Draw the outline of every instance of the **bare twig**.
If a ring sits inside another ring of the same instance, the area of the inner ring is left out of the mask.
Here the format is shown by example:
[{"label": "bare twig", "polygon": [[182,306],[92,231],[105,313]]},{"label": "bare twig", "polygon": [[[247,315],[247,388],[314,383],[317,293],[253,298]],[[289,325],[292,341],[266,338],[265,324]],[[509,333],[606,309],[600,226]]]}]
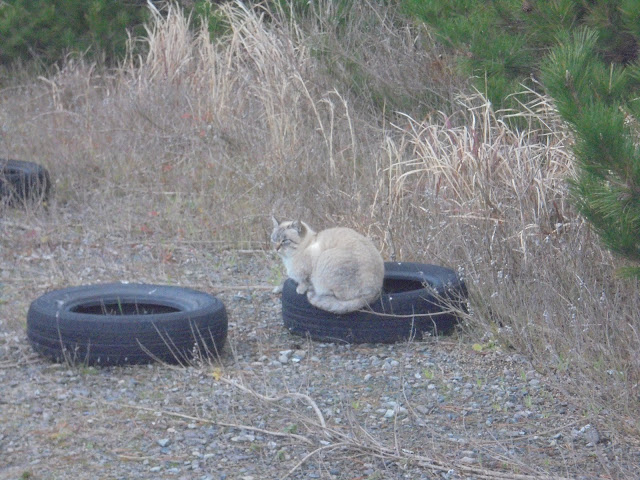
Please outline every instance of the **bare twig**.
[{"label": "bare twig", "polygon": [[102,400],[100,402],[104,404],[116,407],[127,408],[134,410],[143,411],[154,413],[159,413],[163,415],[201,423],[205,423],[220,426],[234,428],[261,433],[267,435],[293,439],[302,441],[310,445],[315,445],[315,442],[302,435],[292,433],[272,431],[251,426],[233,423],[223,422],[215,420],[199,417],[158,409],[127,404],[119,404]]},{"label": "bare twig", "polygon": [[325,419],[315,401],[307,395],[295,392],[290,392],[274,397],[268,397],[260,394],[249,388],[234,381],[229,380],[225,378],[221,378],[220,380],[244,392],[252,395],[257,398],[266,402],[272,403],[277,402],[285,398],[292,398],[304,400],[306,402],[311,406],[318,419],[320,427],[324,430],[327,430]]},{"label": "bare twig", "polygon": [[289,477],[298,469],[312,457],[318,453],[322,451],[329,450],[335,450],[343,447],[347,447],[350,445],[346,442],[342,442],[340,443],[332,444],[320,447],[314,450],[309,453],[304,457],[280,479],[284,480]]}]

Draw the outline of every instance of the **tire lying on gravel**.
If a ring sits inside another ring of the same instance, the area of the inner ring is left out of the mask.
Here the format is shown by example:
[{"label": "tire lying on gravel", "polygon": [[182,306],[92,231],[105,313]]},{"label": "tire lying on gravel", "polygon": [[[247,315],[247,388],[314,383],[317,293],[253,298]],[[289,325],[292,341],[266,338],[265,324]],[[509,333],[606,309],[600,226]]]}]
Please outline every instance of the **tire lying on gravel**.
[{"label": "tire lying on gravel", "polygon": [[441,266],[413,263],[385,262],[385,272],[382,296],[368,309],[339,315],[318,309],[309,303],[306,296],[296,293],[296,282],[290,279],[284,282],[282,294],[282,312],[284,324],[292,333],[325,342],[368,343],[392,343],[422,336],[426,333],[437,334],[450,332],[459,321],[458,314],[466,309],[467,290],[463,280],[452,270]]},{"label": "tire lying on gravel", "polygon": [[51,189],[51,183],[49,172],[42,166],[32,162],[16,160],[0,159],[0,201],[6,201],[9,205],[13,205],[33,201],[47,202]]},{"label": "tire lying on gravel", "polygon": [[205,293],[186,288],[146,284],[112,284],[79,286],[48,292],[31,303],[27,316],[27,336],[34,350],[56,361],[93,365],[115,365],[149,363],[155,360],[175,364],[186,364],[196,355],[203,357],[214,357],[220,352],[226,339],[228,326],[226,310],[220,299]]}]

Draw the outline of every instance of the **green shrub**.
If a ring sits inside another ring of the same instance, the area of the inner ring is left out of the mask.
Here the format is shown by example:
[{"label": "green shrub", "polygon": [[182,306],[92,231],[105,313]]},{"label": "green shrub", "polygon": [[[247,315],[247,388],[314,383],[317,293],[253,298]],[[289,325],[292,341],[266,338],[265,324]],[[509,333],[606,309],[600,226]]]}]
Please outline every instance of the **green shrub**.
[{"label": "green shrub", "polygon": [[148,11],[144,2],[105,0],[16,0],[11,2],[0,2],[0,63],[10,64],[18,60],[28,61],[34,59],[50,64],[60,61],[67,52],[75,51],[104,55],[107,62],[111,62],[119,58],[125,53],[128,28],[136,35],[143,32],[142,25],[147,17]]},{"label": "green shrub", "polygon": [[[618,67],[606,63],[596,54],[600,44],[596,30],[584,29],[562,38],[543,64],[543,82],[555,101],[560,114],[574,129],[576,140],[574,149],[579,168],[577,178],[572,183],[572,190],[581,213],[589,220],[606,246],[616,253],[640,266],[640,148],[638,141],[640,130],[640,64]],[[625,272],[640,278],[640,267],[629,267]]]},{"label": "green shrub", "polygon": [[221,14],[218,8],[217,3],[210,0],[196,0],[192,7],[192,22],[197,29],[205,19],[211,40],[213,40],[222,36],[229,32],[230,28],[229,22],[225,16]]},{"label": "green shrub", "polygon": [[[640,3],[636,0],[594,0],[582,2],[571,0],[538,1],[532,0],[402,0],[404,12],[430,25],[444,44],[458,54],[459,62],[465,73],[476,76],[479,90],[485,92],[494,105],[501,107],[517,107],[514,99],[508,95],[521,91],[520,83],[526,83],[530,77],[539,78],[540,62],[552,47],[556,45],[558,36],[567,36],[573,29],[587,25],[598,33],[593,53],[606,61],[627,64],[638,58],[638,48],[640,37]],[[536,83],[528,85],[536,88]]]}]

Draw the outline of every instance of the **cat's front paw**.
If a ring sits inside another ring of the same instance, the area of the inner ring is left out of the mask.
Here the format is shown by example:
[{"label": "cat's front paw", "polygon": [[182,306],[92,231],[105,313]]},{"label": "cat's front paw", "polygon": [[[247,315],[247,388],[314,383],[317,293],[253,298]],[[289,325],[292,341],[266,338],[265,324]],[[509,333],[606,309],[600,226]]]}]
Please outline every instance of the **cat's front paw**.
[{"label": "cat's front paw", "polygon": [[303,283],[300,283],[296,288],[296,292],[299,294],[304,294],[308,289],[308,285]]}]

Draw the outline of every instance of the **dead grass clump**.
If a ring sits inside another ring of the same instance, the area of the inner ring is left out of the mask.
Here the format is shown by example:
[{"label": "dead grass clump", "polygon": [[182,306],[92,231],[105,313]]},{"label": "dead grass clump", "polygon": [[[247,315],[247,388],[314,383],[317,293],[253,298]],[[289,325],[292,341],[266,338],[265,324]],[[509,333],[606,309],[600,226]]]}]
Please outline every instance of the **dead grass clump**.
[{"label": "dead grass clump", "polygon": [[[568,205],[566,180],[573,175],[572,159],[568,148],[569,138],[565,131],[547,132],[527,130],[521,132],[510,129],[492,110],[488,103],[477,105],[482,96],[461,99],[461,109],[455,120],[443,113],[441,119],[419,121],[407,116],[404,124],[394,127],[403,133],[398,140],[389,137],[386,148],[388,165],[380,165],[384,180],[380,190],[386,192],[387,201],[395,215],[402,215],[407,204],[429,215],[442,214],[451,219],[459,219],[464,222],[482,221],[499,228],[513,229],[508,236],[519,239],[519,249],[527,260],[529,239],[539,239],[543,235],[559,235],[572,225],[575,218]],[[461,126],[453,126],[453,121],[458,122]]]},{"label": "dead grass clump", "polygon": [[409,23],[394,9],[385,8],[370,2],[322,1],[308,3],[306,15],[298,12],[299,5],[290,2],[279,14],[292,19],[304,34],[300,38],[303,45],[309,49],[319,71],[329,76],[333,85],[340,91],[349,93],[350,100],[354,101],[361,111],[369,112],[372,117],[379,117],[382,111],[385,117],[392,117],[401,112],[417,117],[423,117],[439,110],[450,110],[455,103],[455,94],[466,82],[454,73],[453,64],[424,26]]},{"label": "dead grass clump", "polygon": [[[184,28],[185,20],[180,9],[170,8],[165,18],[158,16],[156,24],[148,30],[149,55],[138,63],[131,61],[121,73],[119,83],[134,93],[138,112],[149,125],[169,132],[175,129],[176,113],[180,111],[180,123],[191,125],[191,137],[185,140],[184,131],[176,132],[191,157],[185,180],[196,180],[195,184],[182,186],[181,191],[193,194],[198,191],[203,197],[198,206],[203,212],[224,212],[233,225],[241,228],[245,239],[263,231],[262,225],[255,229],[256,218],[247,212],[261,211],[260,216],[267,217],[267,209],[286,194],[292,202],[310,205],[326,191],[326,181],[337,184],[350,191],[361,170],[354,153],[355,134],[349,106],[338,92],[323,88],[314,81],[314,67],[307,50],[300,42],[298,29],[293,26],[264,22],[264,12],[239,5],[221,7],[229,22],[230,33],[215,45],[210,44],[206,29],[193,34]],[[166,166],[173,185],[179,182],[178,176],[185,177],[185,169]],[[162,105],[165,98],[173,105]],[[166,111],[174,112],[168,119]],[[300,184],[312,187],[301,189]]]},{"label": "dead grass clump", "polygon": [[[412,257],[459,265],[472,291],[470,323],[475,332],[485,332],[483,341],[489,344],[497,338],[519,351],[526,352],[540,368],[567,375],[565,384],[578,391],[593,414],[615,405],[619,411],[634,411],[637,407],[638,358],[637,287],[615,277],[617,263],[599,244],[583,220],[577,216],[569,203],[566,180],[573,175],[573,161],[570,151],[571,136],[564,129],[515,131],[510,129],[486,103],[477,107],[477,98],[463,98],[458,128],[445,116],[437,122],[407,119],[406,124],[397,127],[402,134],[386,141],[387,165],[380,165],[379,204],[387,212],[389,228],[394,233],[400,258]],[[558,124],[552,114],[537,124]]]}]

